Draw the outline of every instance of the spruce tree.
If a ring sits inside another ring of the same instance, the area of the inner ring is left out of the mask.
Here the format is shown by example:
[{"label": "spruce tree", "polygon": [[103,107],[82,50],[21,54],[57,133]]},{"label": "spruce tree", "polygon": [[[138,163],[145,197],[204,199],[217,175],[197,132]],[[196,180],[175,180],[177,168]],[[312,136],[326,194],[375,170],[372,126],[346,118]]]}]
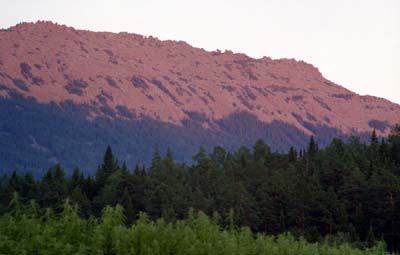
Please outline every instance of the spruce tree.
[{"label": "spruce tree", "polygon": [[108,145],[105,153],[103,158],[103,162],[102,164],[96,173],[96,183],[98,190],[102,189],[106,184],[108,179],[112,174],[116,172],[118,168],[118,164],[114,158],[112,150],[110,145]]},{"label": "spruce tree", "polygon": [[160,170],[161,164],[161,157],[158,145],[157,144],[154,148],[153,155],[151,162],[150,169],[152,171],[156,171]]},{"label": "spruce tree", "polygon": [[294,147],[291,146],[288,153],[288,158],[289,162],[293,163],[297,161],[297,152],[294,148]]},{"label": "spruce tree", "polygon": [[68,187],[64,171],[60,165],[61,164],[57,164],[50,168],[44,176],[39,186],[39,194],[40,192],[39,201],[41,206],[45,208],[49,207],[57,211],[60,211],[62,206],[63,201],[67,196]]},{"label": "spruce tree", "polygon": [[257,140],[253,147],[253,151],[254,159],[255,161],[262,160],[266,160],[266,157],[269,156],[270,152],[271,151],[269,146],[261,139]]}]

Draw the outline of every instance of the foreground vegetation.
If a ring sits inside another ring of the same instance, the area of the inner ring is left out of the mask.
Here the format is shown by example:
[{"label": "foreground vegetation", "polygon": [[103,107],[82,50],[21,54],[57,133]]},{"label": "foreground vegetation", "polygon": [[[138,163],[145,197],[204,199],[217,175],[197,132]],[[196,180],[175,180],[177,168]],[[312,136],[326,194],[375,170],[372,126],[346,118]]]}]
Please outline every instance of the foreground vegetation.
[{"label": "foreground vegetation", "polygon": [[[301,249],[330,249],[322,244],[329,240],[334,243],[348,243],[351,247],[366,251],[384,240],[389,251],[398,252],[400,243],[400,126],[396,126],[388,139],[380,139],[373,133],[369,144],[362,143],[358,138],[352,137],[346,142],[335,138],[327,148],[321,149],[311,136],[307,149],[298,151],[292,148],[286,153],[275,153],[261,140],[257,141],[251,150],[243,146],[234,152],[228,152],[218,146],[208,155],[202,148],[194,158],[195,164],[188,166],[174,161],[170,150],[162,157],[156,148],[150,168],[136,166],[132,172],[125,164],[119,164],[109,147],[105,153],[104,160],[94,176],[86,176],[77,168],[71,176],[66,177],[60,164],[51,167],[40,180],[35,180],[31,174],[20,175],[15,172],[10,176],[0,176],[0,190],[1,240],[3,249],[11,249],[9,254],[20,247],[38,244],[44,245],[44,249],[83,249],[82,253],[97,243],[102,247],[109,241],[114,243],[107,245],[129,249],[138,245],[136,238],[149,238],[145,246],[159,247],[160,252],[182,246],[186,242],[205,254],[207,249],[219,251],[241,245],[241,238],[247,238],[253,249],[261,249],[269,245],[279,247],[281,242],[289,242],[298,255]],[[186,219],[189,208],[201,211],[213,219],[214,225],[207,223],[207,228],[213,229],[216,240],[205,241],[191,232],[203,231],[199,224],[199,229],[191,227],[191,222],[207,222],[205,216]],[[252,233],[277,236],[289,232],[295,237],[320,244],[306,245],[304,241],[294,241],[288,236],[280,236],[275,244],[272,238],[260,237],[251,240]],[[67,198],[79,207],[79,212],[69,209],[66,215],[62,205]],[[227,231],[217,232],[218,226],[224,229],[247,227],[250,229],[237,232]],[[141,225],[147,227],[152,234],[137,235]],[[151,223],[138,216],[144,211],[149,219],[159,223]],[[93,218],[101,217],[104,207],[103,221],[99,222]],[[36,201],[37,207],[29,206],[30,201]],[[120,204],[124,209],[109,209]],[[332,255],[339,249],[346,248],[332,248]],[[188,231],[187,237],[183,237],[182,231]],[[121,225],[124,217],[126,225]],[[158,254],[154,250],[148,254]]]},{"label": "foreground vegetation", "polygon": [[145,214],[140,214],[139,218],[135,224],[129,227],[124,224],[124,214],[121,206],[111,207],[106,207],[100,219],[91,218],[87,220],[79,217],[77,207],[72,206],[66,201],[62,212],[58,216],[48,210],[43,214],[38,214],[35,204],[31,204],[22,214],[19,204],[13,200],[14,210],[12,214],[7,214],[0,218],[0,254],[60,254],[110,254],[122,255],[127,254],[165,255],[176,254],[232,255],[236,254],[245,255],[249,254],[259,255],[263,254],[274,255],[299,255],[303,254],[336,255],[359,255],[379,255],[387,254],[382,244],[363,251],[352,248],[346,244],[330,243],[328,238],[325,243],[311,244],[302,239],[296,240],[292,235],[284,234],[274,237],[269,237],[259,234],[254,236],[248,228],[237,229],[231,224],[228,229],[223,230],[215,221],[219,222],[217,215],[212,221],[203,213],[189,212],[187,219],[178,221],[174,223],[166,223],[162,218],[155,222],[150,221]]}]

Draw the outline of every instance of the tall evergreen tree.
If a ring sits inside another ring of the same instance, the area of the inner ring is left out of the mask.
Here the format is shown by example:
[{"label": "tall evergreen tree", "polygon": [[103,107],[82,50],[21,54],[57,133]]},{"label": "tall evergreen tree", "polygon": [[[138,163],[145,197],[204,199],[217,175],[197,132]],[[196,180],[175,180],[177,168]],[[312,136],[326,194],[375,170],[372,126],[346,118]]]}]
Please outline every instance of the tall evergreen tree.
[{"label": "tall evergreen tree", "polygon": [[291,146],[288,153],[288,158],[289,162],[291,162],[292,163],[297,161],[297,152],[294,148],[294,147]]},{"label": "tall evergreen tree", "polygon": [[65,173],[60,164],[56,164],[56,165],[50,168],[44,176],[39,186],[39,202],[41,206],[45,208],[49,207],[54,209],[59,212],[62,208],[62,204],[64,200],[67,196],[68,189],[67,182],[65,178]]},{"label": "tall evergreen tree", "polygon": [[161,157],[158,145],[157,144],[154,148],[153,157],[152,157],[150,169],[151,171],[155,171],[160,170],[161,164]]},{"label": "tall evergreen tree", "polygon": [[315,140],[314,137],[315,136],[311,136],[309,141],[307,149],[307,153],[310,158],[313,158],[316,154],[318,151],[318,145]]},{"label": "tall evergreen tree", "polygon": [[114,158],[112,150],[110,145],[108,145],[106,151],[104,155],[103,162],[101,166],[98,170],[96,174],[96,181],[98,190],[99,190],[105,186],[109,177],[119,169],[118,164],[115,158]]},{"label": "tall evergreen tree", "polygon": [[390,135],[389,136],[389,140],[391,143],[391,155],[397,166],[400,166],[400,124],[397,124],[391,131]]},{"label": "tall evergreen tree", "polygon": [[263,159],[261,160],[266,160],[266,158],[271,152],[270,148],[262,139],[258,139],[260,140],[257,140],[253,147],[253,151],[254,159],[256,161]]}]

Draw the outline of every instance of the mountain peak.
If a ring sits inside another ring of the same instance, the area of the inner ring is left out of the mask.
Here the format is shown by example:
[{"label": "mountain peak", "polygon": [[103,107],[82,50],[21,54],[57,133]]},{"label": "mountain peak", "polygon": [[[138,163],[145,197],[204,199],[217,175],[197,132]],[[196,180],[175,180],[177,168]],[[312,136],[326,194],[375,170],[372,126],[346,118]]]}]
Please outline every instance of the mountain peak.
[{"label": "mountain peak", "polygon": [[[312,126],[325,126],[338,129],[344,132],[368,132],[371,128],[371,121],[385,123],[385,128],[380,128],[381,134],[387,134],[390,126],[400,120],[400,106],[385,100],[373,100],[369,97],[362,97],[324,78],[318,69],[311,64],[293,59],[273,59],[266,57],[255,59],[244,54],[218,50],[209,52],[203,49],[193,47],[185,42],[168,40],[163,41],[151,36],[147,37],[140,35],[123,32],[119,33],[95,32],[80,30],[48,21],[40,21],[33,23],[21,23],[6,30],[0,31],[0,83],[2,87],[0,95],[7,97],[14,93],[27,97],[31,97],[43,104],[55,103],[59,105],[68,100],[79,105],[86,105],[90,108],[88,118],[99,116],[136,119],[149,118],[168,123],[180,125],[194,113],[204,116],[203,125],[209,127],[226,117],[236,113],[245,112],[252,114],[261,122],[270,123],[277,120],[290,124],[308,134],[314,134]],[[359,117],[354,118],[352,112]]]},{"label": "mountain peak", "polygon": [[36,30],[36,31],[52,29],[62,30],[69,29],[74,30],[74,28],[59,24],[55,22],[49,21],[43,21],[39,20],[35,22],[22,22],[8,28],[7,31],[17,31],[21,32],[29,30]]}]

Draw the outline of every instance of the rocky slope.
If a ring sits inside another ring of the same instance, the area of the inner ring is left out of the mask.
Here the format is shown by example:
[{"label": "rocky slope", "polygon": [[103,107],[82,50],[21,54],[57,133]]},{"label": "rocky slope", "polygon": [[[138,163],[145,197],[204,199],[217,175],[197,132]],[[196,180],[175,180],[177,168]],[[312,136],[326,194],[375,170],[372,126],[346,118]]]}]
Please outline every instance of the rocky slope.
[{"label": "rocky slope", "polygon": [[[205,133],[210,132],[236,137],[237,142],[251,143],[256,134],[265,139],[279,136],[281,141],[297,141],[298,147],[304,139],[295,139],[301,134],[305,136],[315,135],[324,141],[327,130],[335,130],[335,134],[347,135],[351,133],[360,134],[376,129],[379,135],[387,135],[392,125],[400,121],[400,106],[380,98],[358,95],[324,78],[316,67],[301,61],[286,59],[274,60],[270,58],[253,59],[243,54],[216,51],[210,52],[191,46],[184,42],[164,41],[135,34],[82,31],[48,22],[22,23],[8,29],[0,30],[0,95],[3,100],[29,100],[41,107],[51,107],[70,112],[79,111],[83,121],[95,122],[100,119],[117,123],[128,122],[132,124],[147,121],[184,130],[194,126]],[[49,147],[52,142],[42,146],[36,137],[35,131],[28,132],[31,146],[45,150],[51,155],[55,149]],[[281,128],[271,129],[267,135],[264,131],[274,123],[296,131],[290,139]],[[269,143],[281,150],[286,148],[274,140]],[[5,128],[3,123],[3,133],[14,134],[15,130]],[[256,124],[248,127],[249,117]]]}]

